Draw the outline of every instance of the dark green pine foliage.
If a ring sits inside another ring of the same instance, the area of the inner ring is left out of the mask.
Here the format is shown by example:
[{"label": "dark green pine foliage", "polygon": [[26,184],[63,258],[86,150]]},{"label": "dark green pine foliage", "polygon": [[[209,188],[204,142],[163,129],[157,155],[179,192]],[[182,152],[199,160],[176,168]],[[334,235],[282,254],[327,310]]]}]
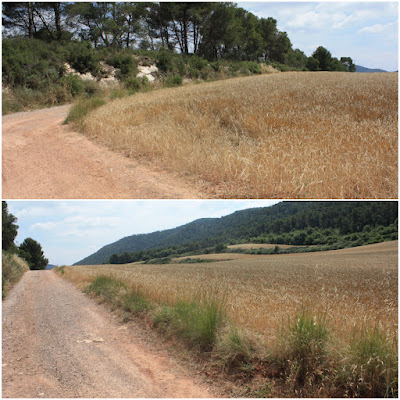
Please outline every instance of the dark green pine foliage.
[{"label": "dark green pine foliage", "polygon": [[109,262],[111,255],[113,263],[124,263],[158,257],[167,257],[171,255],[207,249],[211,252],[219,243],[230,244],[248,241],[263,243],[290,244],[299,245],[326,244],[330,245],[342,241],[352,242],[356,245],[397,239],[397,201],[383,202],[338,202],[288,201],[279,203],[271,207],[257,208],[239,211],[225,217],[200,219],[176,228],[147,234],[142,234],[126,237],[104,247],[76,264],[100,264]]}]

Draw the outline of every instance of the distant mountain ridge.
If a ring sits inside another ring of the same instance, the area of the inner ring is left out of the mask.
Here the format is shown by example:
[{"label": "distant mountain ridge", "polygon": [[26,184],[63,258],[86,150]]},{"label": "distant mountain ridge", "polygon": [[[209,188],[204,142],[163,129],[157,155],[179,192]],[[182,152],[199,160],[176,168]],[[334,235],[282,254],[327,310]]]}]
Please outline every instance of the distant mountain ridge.
[{"label": "distant mountain ridge", "polygon": [[276,225],[284,225],[288,219],[300,216],[304,222],[304,226],[322,221],[325,226],[334,226],[347,221],[351,221],[353,217],[360,220],[368,218],[368,223],[373,224],[377,221],[384,221],[379,223],[385,225],[393,222],[397,217],[397,202],[341,202],[285,201],[269,207],[257,208],[242,210],[220,218],[207,218],[199,219],[179,227],[147,234],[139,234],[126,237],[105,246],[96,252],[79,261],[73,265],[95,265],[108,262],[111,255],[166,247],[180,245],[185,243],[217,240],[225,243],[233,239],[248,240],[272,229],[276,229]]},{"label": "distant mountain ridge", "polygon": [[356,66],[356,71],[354,72],[364,73],[368,73],[385,72],[389,72],[381,69],[372,69],[357,65]]}]

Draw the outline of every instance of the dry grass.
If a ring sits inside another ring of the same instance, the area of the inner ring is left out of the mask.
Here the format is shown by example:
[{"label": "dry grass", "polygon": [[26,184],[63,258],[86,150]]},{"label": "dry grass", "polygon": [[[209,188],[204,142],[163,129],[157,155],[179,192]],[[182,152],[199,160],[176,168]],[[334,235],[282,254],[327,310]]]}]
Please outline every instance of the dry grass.
[{"label": "dry grass", "polygon": [[398,318],[397,241],[347,249],[316,253],[258,256],[252,258],[201,264],[135,265],[111,265],[66,267],[64,277],[83,288],[97,276],[106,275],[122,280],[129,286],[137,288],[148,298],[157,302],[168,302],[172,304],[182,297],[190,299],[197,293],[213,296],[217,293],[226,297],[227,312],[232,322],[239,327],[259,336],[265,344],[272,346],[277,342],[277,337],[283,322],[292,317],[304,307],[316,313],[326,314],[327,321],[332,327],[332,334],[336,342],[335,346],[346,346],[350,341],[354,327],[371,326],[380,326],[390,337],[397,337]]},{"label": "dry grass", "polygon": [[3,251],[2,254],[2,298],[4,299],[14,284],[16,284],[22,277],[25,272],[29,271],[29,267],[26,261],[18,256],[17,254],[14,254]]},{"label": "dry grass", "polygon": [[94,112],[85,120],[83,129],[87,135],[131,156],[143,156],[161,164],[164,168],[193,176],[209,182],[210,192],[219,197],[243,198],[397,198],[398,170],[398,77],[396,73],[370,74],[292,72],[234,79],[186,87],[162,90],[117,100]]}]

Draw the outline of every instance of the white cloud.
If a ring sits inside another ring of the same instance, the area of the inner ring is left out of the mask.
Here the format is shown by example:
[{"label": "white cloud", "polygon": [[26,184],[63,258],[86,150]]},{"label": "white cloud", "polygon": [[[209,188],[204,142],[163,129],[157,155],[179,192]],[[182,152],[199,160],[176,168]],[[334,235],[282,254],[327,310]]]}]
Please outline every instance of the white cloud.
[{"label": "white cloud", "polygon": [[392,28],[394,24],[392,23],[389,23],[385,24],[377,24],[370,26],[365,27],[359,30],[358,31],[359,34],[367,33],[368,34],[383,34],[387,32]]}]

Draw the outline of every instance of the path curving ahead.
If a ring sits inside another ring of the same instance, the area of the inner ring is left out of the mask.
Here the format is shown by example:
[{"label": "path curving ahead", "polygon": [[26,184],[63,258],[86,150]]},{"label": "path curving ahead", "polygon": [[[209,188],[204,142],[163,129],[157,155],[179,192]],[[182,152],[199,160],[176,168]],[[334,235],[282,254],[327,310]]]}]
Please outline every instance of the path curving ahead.
[{"label": "path curving ahead", "polygon": [[69,283],[51,271],[28,271],[9,294],[8,298],[3,302],[3,364],[2,371],[3,397],[49,398],[56,397],[68,398],[75,397],[93,398],[172,397],[215,397],[207,388],[195,383],[172,363],[166,352],[149,348],[149,344],[144,344],[139,335],[116,322],[111,315]]},{"label": "path curving ahead", "polygon": [[62,124],[68,113],[70,105],[19,113],[4,116],[2,122],[2,187],[4,199],[110,199],[183,198],[200,198],[209,197],[180,177],[112,151],[106,147],[93,142]]}]

